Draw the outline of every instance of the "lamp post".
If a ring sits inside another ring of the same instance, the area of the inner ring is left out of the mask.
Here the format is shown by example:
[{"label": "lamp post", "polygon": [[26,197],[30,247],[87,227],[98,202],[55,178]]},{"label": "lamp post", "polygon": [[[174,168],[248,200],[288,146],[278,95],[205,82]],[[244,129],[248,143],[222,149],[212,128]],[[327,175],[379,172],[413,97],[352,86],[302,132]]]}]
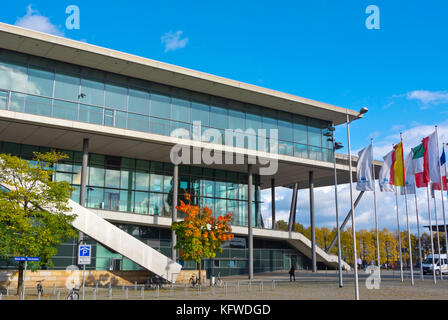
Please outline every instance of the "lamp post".
[{"label": "lamp post", "polygon": [[328,132],[325,133],[324,136],[327,136],[327,141],[332,142],[333,146],[333,151],[334,173],[335,199],[336,219],[337,236],[338,250],[338,271],[339,287],[341,288],[343,287],[342,266],[341,259],[342,261],[341,254],[340,229],[339,224],[338,199],[338,193],[337,186],[338,184],[337,179],[336,158],[335,154],[337,150],[344,148],[341,143],[335,141],[334,134],[335,129],[333,125],[332,127],[328,128]]},{"label": "lamp post", "polygon": [[355,299],[359,301],[359,296],[358,273],[357,261],[356,238],[356,231],[355,214],[353,198],[353,187],[352,164],[351,150],[350,133],[350,123],[355,120],[359,119],[364,114],[368,112],[368,108],[364,107],[359,111],[359,115],[350,120],[349,115],[347,110],[346,113],[347,136],[348,148],[349,167],[350,187],[350,196],[352,216],[351,215],[352,221],[352,227],[353,249],[354,265],[355,295]]}]

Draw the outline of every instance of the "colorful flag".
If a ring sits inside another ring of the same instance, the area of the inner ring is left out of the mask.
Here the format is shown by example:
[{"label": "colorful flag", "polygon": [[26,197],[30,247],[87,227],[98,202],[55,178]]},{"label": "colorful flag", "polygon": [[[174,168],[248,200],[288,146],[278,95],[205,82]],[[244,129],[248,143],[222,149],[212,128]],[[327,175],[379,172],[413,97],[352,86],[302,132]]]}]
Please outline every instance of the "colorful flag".
[{"label": "colorful flag", "polygon": [[429,171],[429,177],[432,182],[440,184],[441,174],[440,176],[439,157],[439,152],[437,146],[436,131],[429,136],[422,140],[425,150],[425,157],[427,156],[428,165]]},{"label": "colorful flag", "polygon": [[405,195],[405,190],[407,194],[414,194],[415,192],[415,187],[414,189],[415,181],[414,177],[413,158],[413,152],[411,151],[406,158],[405,163],[405,172],[406,188],[402,187],[401,188],[401,195]]},{"label": "colorful flag", "polygon": [[412,155],[413,165],[413,171],[415,179],[416,187],[418,188],[427,187],[430,180],[429,177],[429,169],[427,155],[426,151],[423,143],[412,149],[413,157]]},{"label": "colorful flag", "polygon": [[[440,159],[440,164],[442,168],[444,166],[446,162],[446,158],[444,148],[443,149],[442,155]],[[442,176],[443,190],[447,190],[447,180],[446,171],[444,176]],[[440,182],[434,182],[433,185],[433,189],[436,190],[440,190]]]},{"label": "colorful flag", "polygon": [[392,163],[390,175],[390,183],[394,185],[395,186],[400,186],[404,187],[405,185],[405,174],[404,170],[403,151],[403,147],[402,142],[401,142],[394,146],[394,149],[392,155]]},{"label": "colorful flag", "polygon": [[357,185],[356,189],[359,191],[374,191],[374,181],[372,171],[372,164],[373,160],[372,153],[372,145],[370,145],[358,152],[357,175]]},{"label": "colorful flag", "polygon": [[390,179],[391,175],[390,174],[392,163],[392,156],[393,150],[383,157],[384,162],[379,174],[378,178],[381,192],[394,192],[395,190],[394,186],[390,183]]}]

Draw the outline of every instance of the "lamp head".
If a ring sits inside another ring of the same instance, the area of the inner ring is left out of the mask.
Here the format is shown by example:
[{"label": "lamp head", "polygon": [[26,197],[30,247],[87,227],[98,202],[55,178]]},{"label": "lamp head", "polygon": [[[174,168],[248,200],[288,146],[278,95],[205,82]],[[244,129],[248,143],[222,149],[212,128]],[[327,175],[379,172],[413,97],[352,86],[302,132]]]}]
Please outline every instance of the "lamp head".
[{"label": "lamp head", "polygon": [[366,114],[368,112],[368,108],[367,107],[363,107],[359,112],[360,115]]}]

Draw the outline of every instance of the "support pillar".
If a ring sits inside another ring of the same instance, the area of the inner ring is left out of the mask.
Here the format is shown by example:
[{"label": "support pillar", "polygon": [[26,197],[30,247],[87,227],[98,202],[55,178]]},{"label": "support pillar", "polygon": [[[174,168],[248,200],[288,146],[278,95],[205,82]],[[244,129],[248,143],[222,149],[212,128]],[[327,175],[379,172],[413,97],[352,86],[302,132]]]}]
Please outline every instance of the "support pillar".
[{"label": "support pillar", "polygon": [[[86,204],[86,195],[87,190],[86,186],[87,184],[88,162],[88,155],[89,139],[84,137],[83,142],[83,147],[81,175],[80,196],[80,205],[84,207]],[[78,243],[82,243],[83,241],[83,234],[80,230],[78,236]]]},{"label": "support pillar", "polygon": [[275,179],[271,179],[271,200],[272,218],[272,227],[273,231],[275,229],[276,217],[276,209],[275,192]]},{"label": "support pillar", "polygon": [[314,175],[313,171],[309,171],[309,181],[310,203],[310,222],[311,232],[312,256],[312,272],[317,272],[316,250],[315,228],[314,206]]},{"label": "support pillar", "polygon": [[291,232],[294,230],[294,223],[295,217],[294,219],[295,213],[295,209],[297,197],[298,189],[298,183],[295,183],[293,187],[293,190],[291,202],[290,212],[288,224],[288,231]]},{"label": "support pillar", "polygon": [[[175,164],[173,170],[173,194],[172,207],[173,205],[172,212],[172,223],[176,222],[177,220],[177,209],[176,207],[178,203],[178,166],[179,165]],[[176,251],[175,246],[177,242],[177,238],[175,233],[176,232],[172,231],[172,244],[171,242],[172,250],[172,259],[177,262]]]},{"label": "support pillar", "polygon": [[248,251],[249,249],[248,256],[248,266],[249,270],[248,275],[249,280],[253,280],[253,220],[253,216],[252,218],[253,212],[253,184],[252,165],[248,163]]}]

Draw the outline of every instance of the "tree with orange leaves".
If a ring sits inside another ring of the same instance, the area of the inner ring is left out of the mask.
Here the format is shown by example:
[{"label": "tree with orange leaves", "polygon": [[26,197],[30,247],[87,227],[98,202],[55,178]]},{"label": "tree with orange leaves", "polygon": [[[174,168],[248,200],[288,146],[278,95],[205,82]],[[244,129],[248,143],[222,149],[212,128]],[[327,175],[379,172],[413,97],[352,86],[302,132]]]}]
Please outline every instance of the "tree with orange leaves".
[{"label": "tree with orange leaves", "polygon": [[231,240],[234,236],[231,232],[230,224],[232,217],[231,213],[216,218],[212,216],[212,210],[206,207],[202,208],[191,204],[191,196],[186,193],[184,197],[187,203],[180,201],[180,205],[176,207],[179,211],[183,212],[187,215],[183,221],[173,223],[171,229],[176,233],[177,241],[175,248],[179,250],[180,259],[195,261],[199,266],[199,280],[201,283],[201,260],[215,257],[217,252],[222,252],[222,244],[226,241]]}]

